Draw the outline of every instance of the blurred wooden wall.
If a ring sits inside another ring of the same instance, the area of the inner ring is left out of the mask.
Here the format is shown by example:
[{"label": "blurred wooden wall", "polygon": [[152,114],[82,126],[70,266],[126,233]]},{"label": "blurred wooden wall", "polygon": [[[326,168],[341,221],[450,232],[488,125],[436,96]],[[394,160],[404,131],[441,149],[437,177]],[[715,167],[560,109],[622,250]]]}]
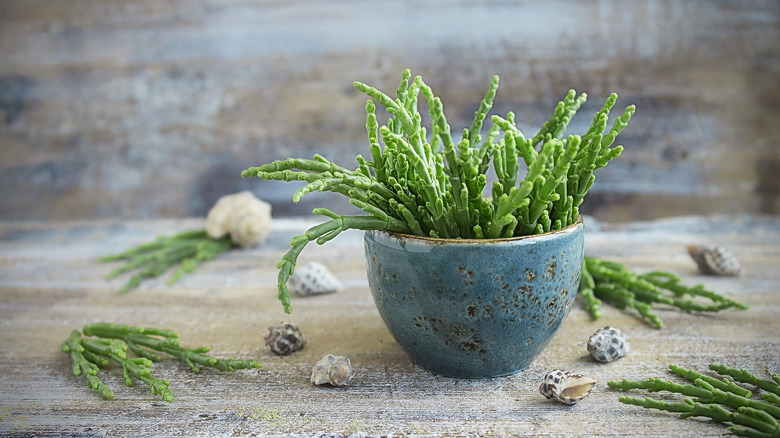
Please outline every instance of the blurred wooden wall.
[{"label": "blurred wooden wall", "polygon": [[447,1],[294,1],[194,0],[188,1],[0,0],[0,220],[179,217],[204,215],[219,196],[248,189],[274,204],[275,215],[307,214],[316,205],[349,207],[346,201],[315,193],[296,206],[289,201],[296,186],[239,177],[244,168],[287,156],[311,157],[316,151],[351,168],[357,153],[368,155],[364,127],[364,97],[351,87],[354,79],[393,91],[404,67],[422,75],[441,97],[455,132],[468,123],[493,73],[502,77],[495,109],[500,114],[512,109],[529,130],[538,126],[571,87],[591,96],[569,130],[583,130],[610,91],[619,93],[618,107],[636,103],[638,113],[618,140],[627,147],[623,156],[598,173],[584,210],[600,219],[617,221],[689,214],[753,212],[780,213],[780,2],[773,0],[735,1],[598,1],[556,0],[544,2],[497,0]]}]

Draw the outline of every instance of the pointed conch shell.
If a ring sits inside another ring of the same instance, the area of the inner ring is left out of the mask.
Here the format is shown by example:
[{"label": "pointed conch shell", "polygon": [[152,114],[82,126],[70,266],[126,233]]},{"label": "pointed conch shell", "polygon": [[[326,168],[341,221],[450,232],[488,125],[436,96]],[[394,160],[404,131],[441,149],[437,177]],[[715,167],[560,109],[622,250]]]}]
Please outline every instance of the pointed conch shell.
[{"label": "pointed conch shell", "polygon": [[552,399],[567,405],[573,405],[588,395],[596,384],[595,380],[570,371],[556,369],[551,371],[545,376],[544,381],[540,386],[540,393],[549,399]]},{"label": "pointed conch shell", "polygon": [[210,237],[217,239],[230,235],[232,241],[242,247],[249,247],[261,244],[266,238],[270,231],[271,225],[271,205],[248,191],[238,193],[221,197],[210,210],[207,216],[206,230]]}]

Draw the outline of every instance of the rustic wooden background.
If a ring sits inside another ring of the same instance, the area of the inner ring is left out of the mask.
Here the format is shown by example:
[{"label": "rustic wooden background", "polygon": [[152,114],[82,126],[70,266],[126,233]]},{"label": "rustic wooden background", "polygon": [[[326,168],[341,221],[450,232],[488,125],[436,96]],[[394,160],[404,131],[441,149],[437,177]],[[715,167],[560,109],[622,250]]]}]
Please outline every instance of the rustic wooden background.
[{"label": "rustic wooden background", "polygon": [[[403,438],[500,437],[722,438],[730,436],[725,425],[702,418],[680,420],[678,416],[621,404],[617,398],[624,393],[607,388],[607,380],[656,377],[684,383],[666,370],[672,363],[710,375],[707,364],[715,362],[746,369],[765,379],[780,371],[780,270],[780,222],[773,217],[727,216],[669,218],[628,224],[608,224],[586,219],[586,254],[624,263],[637,273],[663,269],[681,276],[685,285],[699,284],[751,306],[746,310],[729,309],[715,314],[687,314],[658,304],[656,312],[666,326],[660,330],[637,318],[635,312],[604,305],[602,318],[593,321],[579,299],[554,339],[526,371],[496,379],[452,379],[433,375],[415,366],[386,329],[374,305],[365,274],[362,233],[352,230],[323,246],[311,245],[301,255],[301,262],[321,261],[345,284],[344,290],[334,294],[292,299],[293,313],[285,316],[276,298],[276,264],[288,247],[289,239],[318,221],[290,218],[274,220],[270,237],[262,247],[227,252],[168,287],[168,275],[147,281],[126,295],[116,294],[129,275],[108,282],[103,278],[116,265],[94,263],[96,257],[164,235],[205,226],[203,219],[112,220],[60,222],[0,222],[0,436],[5,437],[257,437],[396,437]],[[114,391],[115,399],[106,402],[71,371],[72,360],[58,348],[72,330],[99,321],[168,328],[180,334],[182,347],[209,346],[214,357],[252,359],[262,362],[262,369],[223,373],[207,369],[197,375],[169,356],[152,367],[155,377],[170,380],[175,401],[165,404],[142,383],[126,388],[120,366],[109,366],[98,375]],[[537,390],[545,374],[556,367],[579,372],[598,381],[593,393],[571,408],[545,399]],[[689,242],[730,247],[747,271],[743,278],[701,276],[683,246]],[[309,383],[312,365],[328,352],[349,357],[358,374],[348,388],[317,387]],[[630,354],[606,365],[593,361],[586,351],[587,337],[604,325],[619,327],[630,340]],[[262,331],[284,320],[296,321],[308,340],[306,348],[289,356],[276,356],[263,344]],[[682,400],[677,395],[631,391],[634,397]]]},{"label": "rustic wooden background", "polygon": [[493,73],[502,77],[496,109],[502,113],[513,109],[530,130],[543,121],[570,87],[589,93],[591,99],[571,128],[581,130],[610,91],[620,93],[619,105],[637,104],[637,115],[620,139],[627,149],[623,156],[600,173],[585,210],[601,220],[617,221],[687,214],[780,213],[780,127],[777,116],[780,105],[780,2],[774,0],[738,1],[597,1],[557,0],[545,2],[493,0],[411,2],[346,0],[293,2],[229,0],[151,1],[0,0],[0,220],[183,217],[204,215],[218,196],[246,189],[273,203],[276,216],[309,213],[314,204],[331,203],[325,194],[294,206],[288,201],[295,186],[242,179],[238,174],[246,167],[286,156],[310,157],[316,151],[351,167],[356,153],[365,153],[363,97],[350,86],[355,79],[393,91],[404,67],[422,75],[442,97],[454,128],[467,123]]}]

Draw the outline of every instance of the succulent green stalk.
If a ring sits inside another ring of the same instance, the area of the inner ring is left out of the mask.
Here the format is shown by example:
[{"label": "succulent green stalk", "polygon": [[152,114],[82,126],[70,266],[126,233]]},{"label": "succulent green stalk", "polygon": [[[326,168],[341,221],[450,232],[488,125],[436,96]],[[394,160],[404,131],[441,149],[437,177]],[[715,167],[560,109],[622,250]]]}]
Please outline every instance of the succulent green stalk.
[{"label": "succulent green stalk", "polygon": [[586,301],[586,310],[595,320],[601,317],[600,305],[602,304],[601,300],[595,297],[595,281],[588,269],[587,259],[583,266],[581,272],[581,278],[579,286],[579,293]]},{"label": "succulent green stalk", "polygon": [[232,243],[229,237],[218,239],[211,238],[205,230],[195,230],[181,233],[171,236],[160,236],[151,242],[142,244],[120,253],[100,257],[97,261],[104,262],[124,261],[125,263],[115,268],[108,274],[107,279],[112,279],[127,272],[137,271],[120,289],[119,293],[125,293],[139,286],[144,279],[158,277],[174,266],[179,265],[167,282],[169,285],[175,283],[185,274],[191,272],[200,264],[213,258],[232,247]]},{"label": "succulent green stalk", "polygon": [[342,216],[323,208],[313,210],[315,214],[323,215],[331,218],[330,221],[310,227],[304,234],[293,237],[291,241],[291,246],[277,266],[279,270],[278,279],[278,297],[282,304],[285,312],[289,314],[291,310],[289,291],[286,284],[289,277],[293,275],[298,256],[309,242],[314,241],[321,245],[334,238],[347,229],[387,229],[402,232],[410,232],[409,228],[403,227],[400,222],[394,221],[388,216]]},{"label": "succulent green stalk", "polygon": [[753,394],[748,390],[725,378],[721,380],[700,373],[693,370],[681,367],[675,364],[672,364],[668,366],[672,372],[690,381],[695,381],[699,379],[723,391],[730,392],[745,397],[751,397]]},{"label": "succulent green stalk", "polygon": [[772,374],[772,380],[766,379],[761,379],[744,369],[731,368],[721,364],[710,364],[709,368],[723,375],[727,375],[739,382],[755,385],[761,389],[780,397],[780,376],[777,374]]},{"label": "succulent green stalk", "polygon": [[128,358],[126,355],[127,346],[114,340],[96,339],[84,339],[82,343],[85,349],[95,355],[105,357],[116,363],[122,368],[126,386],[134,386],[135,378],[149,386],[152,395],[159,395],[163,401],[170,402],[173,400],[173,394],[168,388],[170,384],[167,380],[157,379],[151,375],[151,369],[152,361],[146,357],[136,358]]},{"label": "succulent green stalk", "polygon": [[[151,370],[152,363],[162,359],[158,352],[169,354],[186,363],[194,373],[200,372],[200,366],[212,367],[220,371],[235,371],[239,369],[260,368],[261,364],[253,360],[219,359],[205,354],[210,350],[206,347],[184,348],[179,345],[178,334],[169,330],[108,323],[95,323],[85,325],[82,329],[84,336],[91,336],[95,338],[83,338],[81,332],[74,330],[62,345],[62,351],[70,354],[73,361],[73,371],[75,375],[84,375],[88,385],[99,392],[103,398],[108,400],[114,397],[113,392],[96,376],[100,366],[106,367],[110,360],[122,367],[126,386],[133,386],[136,379],[147,385],[153,395],[159,395],[163,401],[169,402],[173,401],[173,394],[169,389],[169,381],[152,377]],[[136,358],[127,357],[127,349],[136,354]]]},{"label": "succulent green stalk", "polygon": [[670,402],[647,397],[639,398],[628,396],[621,396],[618,400],[623,403],[651,409],[680,413],[680,418],[701,417],[707,417],[719,422],[734,424],[729,428],[735,435],[750,437],[763,438],[776,437],[780,436],[780,429],[777,420],[760,410],[748,407],[740,407],[737,412],[730,411],[717,404],[704,404],[685,398],[683,402]]},{"label": "succulent green stalk", "polygon": [[[626,391],[637,389],[642,389],[651,392],[668,391],[686,396],[682,402],[676,401],[657,400],[649,397],[641,398],[621,395],[618,400],[623,403],[658,410],[680,413],[680,418],[699,417],[707,417],[722,423],[731,424],[729,430],[736,435],[752,437],[780,437],[780,406],[752,398],[752,393],[724,377],[722,380],[674,365],[670,365],[670,369],[676,374],[694,382],[694,385],[677,383],[657,378],[636,381],[628,380],[612,380],[607,383],[610,388]],[[738,375],[737,381],[754,383],[759,382],[763,385],[771,381],[760,378],[746,371],[727,367],[721,364],[710,364],[710,369],[715,370],[722,375]],[[762,398],[766,399],[765,394],[761,394]]]},{"label": "succulent green stalk", "polygon": [[[499,84],[498,76],[493,77],[469,127],[462,129],[460,139],[456,139],[445,115],[442,101],[422,79],[405,70],[393,97],[369,85],[355,81],[354,87],[368,96],[365,125],[371,161],[358,154],[358,166],[354,171],[338,166],[318,155],[312,160],[289,158],[245,169],[241,176],[286,181],[307,181],[306,185],[295,194],[293,202],[314,191],[329,191],[343,195],[367,216],[341,216],[321,208],[314,211],[331,219],[292,239],[290,248],[279,264],[278,296],[286,312],[291,310],[286,282],[293,273],[298,256],[308,242],[324,243],[347,229],[382,229],[442,238],[495,238],[520,236],[558,230],[574,223],[578,217],[578,208],[594,179],[593,172],[621,153],[622,146],[610,146],[635,112],[631,105],[614,123],[610,130],[606,129],[608,114],[618,96],[612,94],[583,136],[565,134],[567,126],[588,96],[571,90],[537,134],[528,139],[517,127],[514,114],[510,112],[504,117],[490,114]],[[390,116],[385,125],[378,126],[375,104],[385,107]],[[417,111],[420,97],[427,101],[429,127],[423,126],[423,116]],[[483,194],[491,169],[497,178],[490,197]],[[485,120],[492,123],[483,139]]]},{"label": "succulent green stalk", "polygon": [[[73,374],[77,376],[82,375],[85,377],[88,386],[97,391],[103,399],[110,400],[115,396],[108,386],[103,383],[101,379],[96,376],[100,369],[95,359],[90,360],[86,357],[92,353],[87,353],[82,344],[81,332],[74,330],[62,345],[61,350],[66,353],[69,353],[73,362]],[[108,364],[107,359],[102,359],[100,364],[104,366]]]},{"label": "succulent green stalk", "polygon": [[[730,299],[713,291],[706,289],[703,285],[689,286],[682,284],[680,277],[668,272],[653,272],[641,274],[630,271],[622,264],[593,257],[586,257],[584,264],[579,290],[586,302],[586,308],[594,319],[598,319],[600,315],[599,305],[604,302],[623,308],[632,308],[658,328],[663,328],[663,321],[653,312],[652,305],[663,304],[675,307],[686,312],[716,312],[729,308],[747,309],[747,305]],[[697,297],[707,301],[696,300]]]},{"label": "succulent green stalk", "polygon": [[255,368],[260,366],[259,362],[233,359],[219,359],[203,354],[209,351],[209,347],[202,347],[186,349],[179,345],[178,334],[169,330],[153,328],[143,328],[126,325],[106,323],[94,323],[83,326],[84,335],[124,341],[133,352],[138,355],[157,362],[161,359],[156,353],[143,349],[142,347],[169,354],[186,363],[195,374],[201,371],[198,365],[215,368],[221,371],[228,371],[232,372],[238,369]]}]

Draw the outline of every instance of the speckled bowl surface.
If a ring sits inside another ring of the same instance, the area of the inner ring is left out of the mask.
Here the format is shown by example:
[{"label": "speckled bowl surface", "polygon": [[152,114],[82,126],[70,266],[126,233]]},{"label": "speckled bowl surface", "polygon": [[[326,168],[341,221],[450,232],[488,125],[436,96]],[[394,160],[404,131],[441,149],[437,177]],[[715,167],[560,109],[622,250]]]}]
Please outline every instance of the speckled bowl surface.
[{"label": "speckled bowl surface", "polygon": [[384,231],[367,231],[364,238],[369,285],[377,308],[391,334],[419,367],[440,375],[465,378],[486,378],[513,374],[526,368],[549,342],[572,308],[578,288],[584,252],[584,227],[581,217],[575,224],[558,231],[539,235],[507,239],[437,239],[406,235]]}]

